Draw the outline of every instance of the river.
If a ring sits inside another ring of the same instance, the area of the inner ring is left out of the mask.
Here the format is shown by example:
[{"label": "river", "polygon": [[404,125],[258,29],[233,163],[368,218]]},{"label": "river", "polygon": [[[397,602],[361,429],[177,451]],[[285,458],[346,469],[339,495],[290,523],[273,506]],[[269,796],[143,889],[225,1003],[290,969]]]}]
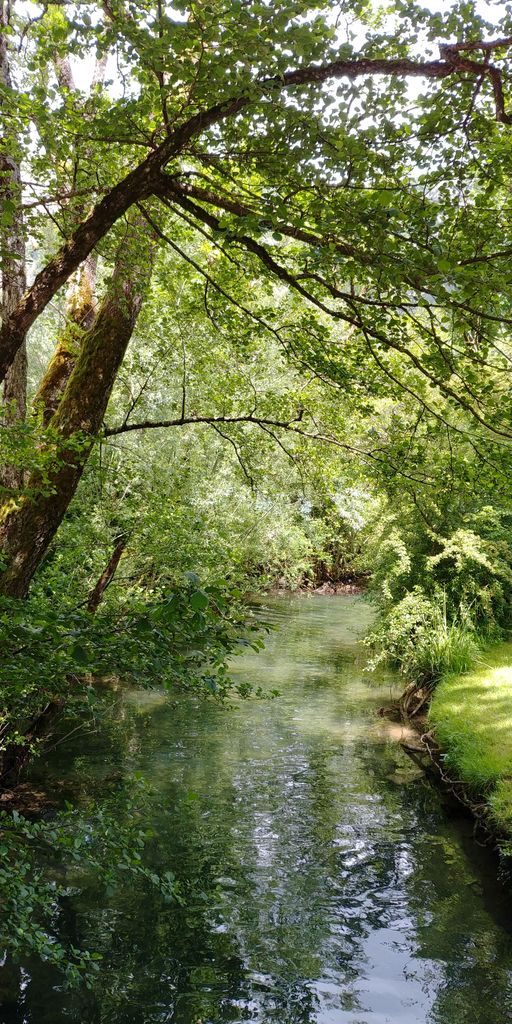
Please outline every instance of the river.
[{"label": "river", "polygon": [[373,678],[363,671],[366,653],[356,641],[370,620],[371,610],[360,598],[313,597],[269,601],[267,614],[276,626],[262,653],[251,652],[234,661],[234,674],[241,680],[281,692],[274,700],[237,700],[227,708],[189,696],[169,700],[159,691],[140,691],[125,699],[117,730],[59,744],[45,762],[44,774],[77,800],[103,792],[139,771],[151,786],[143,804],[143,820],[155,830],[154,855],[159,868],[170,868],[182,884],[182,906],[131,889],[110,898],[93,886],[71,895],[61,913],[62,938],[100,950],[105,955],[92,991],[64,992],[57,973],[40,962],[26,962],[15,983],[0,979],[4,1000],[1,1024],[225,1024],[428,1024],[512,1024],[512,899],[498,881],[494,857],[474,842],[469,821],[449,815],[438,792],[415,769],[398,744],[399,728],[376,714],[393,687],[393,678]]}]

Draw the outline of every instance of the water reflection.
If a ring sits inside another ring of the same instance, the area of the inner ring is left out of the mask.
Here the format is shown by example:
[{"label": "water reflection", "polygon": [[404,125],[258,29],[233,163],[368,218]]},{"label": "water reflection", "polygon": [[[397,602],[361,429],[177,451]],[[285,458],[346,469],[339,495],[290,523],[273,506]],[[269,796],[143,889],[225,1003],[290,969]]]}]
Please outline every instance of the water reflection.
[{"label": "water reflection", "polygon": [[69,941],[101,950],[106,958],[94,992],[71,995],[58,991],[59,979],[44,965],[28,962],[21,972],[0,972],[5,997],[1,1020],[8,1024],[63,1024],[66,1020],[94,1024],[216,1024],[249,1021],[265,1024],[506,1024],[512,1023],[512,922],[510,902],[495,880],[495,863],[472,843],[468,824],[447,820],[437,794],[413,772],[386,724],[374,716],[384,693],[362,673],[363,654],[353,646],[371,613],[361,600],[316,598],[275,602],[270,613],[280,625],[264,652],[237,661],[236,674],[282,693],[274,702],[242,702],[228,710],[186,699],[171,703],[143,695],[126,703],[116,729],[83,749],[58,747],[50,764],[56,780],[64,778],[71,793],[91,792],[100,780],[141,770],[154,787],[143,814],[157,832],[152,854],[156,867],[171,868],[183,882],[184,906],[164,904],[155,893],[127,891],[110,900],[92,887],[62,907],[61,931]]}]

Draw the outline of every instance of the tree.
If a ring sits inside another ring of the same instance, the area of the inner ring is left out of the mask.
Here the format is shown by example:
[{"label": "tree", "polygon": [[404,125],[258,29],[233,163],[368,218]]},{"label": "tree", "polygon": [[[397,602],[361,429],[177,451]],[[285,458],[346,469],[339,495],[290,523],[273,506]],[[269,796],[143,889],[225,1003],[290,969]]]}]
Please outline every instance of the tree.
[{"label": "tree", "polygon": [[[0,156],[0,194],[3,198],[3,215],[5,219],[4,240],[4,251],[2,257],[2,321],[16,308],[26,289],[25,255],[20,166],[15,153],[2,152]],[[23,420],[26,414],[26,381],[27,367],[26,344],[23,338],[5,375],[4,394],[7,422]],[[4,93],[12,89],[6,33],[8,22],[6,4],[0,5],[0,87]],[[20,486],[22,481],[20,472],[9,466],[4,466],[2,477],[6,487]]]},{"label": "tree", "polygon": [[[394,3],[390,26],[365,3],[344,3],[347,30],[306,0],[293,0],[269,7],[256,1],[223,7],[214,1],[166,8],[148,1],[39,7],[32,22],[4,18],[4,102],[11,165],[29,167],[35,200],[25,203],[25,233],[47,243],[49,216],[63,241],[49,240],[52,252],[21,299],[12,300],[5,275],[0,368],[5,375],[28,332],[76,272],[88,283],[88,260],[100,258],[93,322],[81,326],[68,302],[67,318],[73,344],[59,342],[36,403],[57,448],[58,464],[44,493],[35,474],[26,493],[6,506],[1,533],[4,592],[23,596],[65,513],[101,425],[112,387],[148,286],[156,248],[169,247],[204,277],[205,289],[231,299],[236,275],[275,282],[296,294],[310,308],[292,328],[280,322],[278,297],[271,288],[265,325],[296,358],[337,381],[365,382],[369,354],[379,372],[377,388],[387,379],[398,389],[412,388],[420,405],[431,408],[441,396],[499,439],[510,436],[503,329],[509,318],[503,259],[509,247],[509,225],[502,198],[507,171],[507,108],[504,85],[512,39],[508,6],[491,39],[483,38],[491,29],[470,3],[458,3],[441,18],[414,4]],[[98,77],[86,97],[70,77],[70,57],[89,52],[104,69],[115,54],[123,91],[117,95]],[[9,232],[21,232],[21,193],[4,170],[4,265],[11,276],[21,262],[21,250],[9,243]],[[492,409],[480,380],[490,366],[503,391],[499,409]],[[17,37],[29,72],[25,84],[10,40]],[[428,86],[426,96],[414,98],[408,85],[412,79]],[[330,340],[326,322],[339,323],[343,331]],[[193,254],[198,237],[207,243],[199,261]],[[105,279],[109,262],[116,262],[110,284]],[[253,321],[262,315],[250,307],[244,312]],[[355,46],[363,28],[367,41]]]}]

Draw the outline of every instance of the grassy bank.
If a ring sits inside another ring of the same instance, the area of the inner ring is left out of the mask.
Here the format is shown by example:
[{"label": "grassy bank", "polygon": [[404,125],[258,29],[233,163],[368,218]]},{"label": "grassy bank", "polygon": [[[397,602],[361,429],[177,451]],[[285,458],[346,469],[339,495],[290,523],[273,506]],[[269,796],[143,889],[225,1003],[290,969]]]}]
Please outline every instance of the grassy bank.
[{"label": "grassy bank", "polygon": [[503,643],[493,647],[481,655],[476,666],[465,674],[447,674],[435,688],[429,712],[429,723],[442,750],[445,764],[450,774],[455,775],[477,797],[485,796],[492,820],[498,831],[512,834],[512,643]]}]

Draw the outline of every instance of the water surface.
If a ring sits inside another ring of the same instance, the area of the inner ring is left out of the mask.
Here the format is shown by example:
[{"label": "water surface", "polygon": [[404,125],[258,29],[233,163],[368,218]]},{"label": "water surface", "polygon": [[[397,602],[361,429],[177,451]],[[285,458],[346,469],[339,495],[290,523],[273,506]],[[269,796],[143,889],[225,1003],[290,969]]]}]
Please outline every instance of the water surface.
[{"label": "water surface", "polygon": [[45,768],[68,796],[98,795],[139,770],[152,785],[140,813],[156,834],[151,854],[158,869],[173,869],[183,886],[183,906],[166,904],[157,893],[140,892],[130,886],[110,899],[92,886],[62,907],[62,939],[102,951],[105,957],[93,992],[63,993],[56,973],[39,963],[26,963],[21,973],[0,975],[4,1024],[164,1024],[222,1024],[226,1022],[270,1024],[512,1024],[512,901],[497,881],[495,860],[474,843],[469,823],[449,816],[438,793],[416,772],[396,741],[396,728],[376,714],[393,681],[364,674],[365,651],[355,641],[370,620],[370,609],[358,598],[311,597],[270,601],[268,614],[280,628],[270,636],[265,651],[238,658],[233,669],[240,679],[282,692],[276,700],[238,702],[228,709],[187,697],[169,702],[160,692],[132,694],[123,704],[116,727],[83,740],[74,737],[56,748]]}]

